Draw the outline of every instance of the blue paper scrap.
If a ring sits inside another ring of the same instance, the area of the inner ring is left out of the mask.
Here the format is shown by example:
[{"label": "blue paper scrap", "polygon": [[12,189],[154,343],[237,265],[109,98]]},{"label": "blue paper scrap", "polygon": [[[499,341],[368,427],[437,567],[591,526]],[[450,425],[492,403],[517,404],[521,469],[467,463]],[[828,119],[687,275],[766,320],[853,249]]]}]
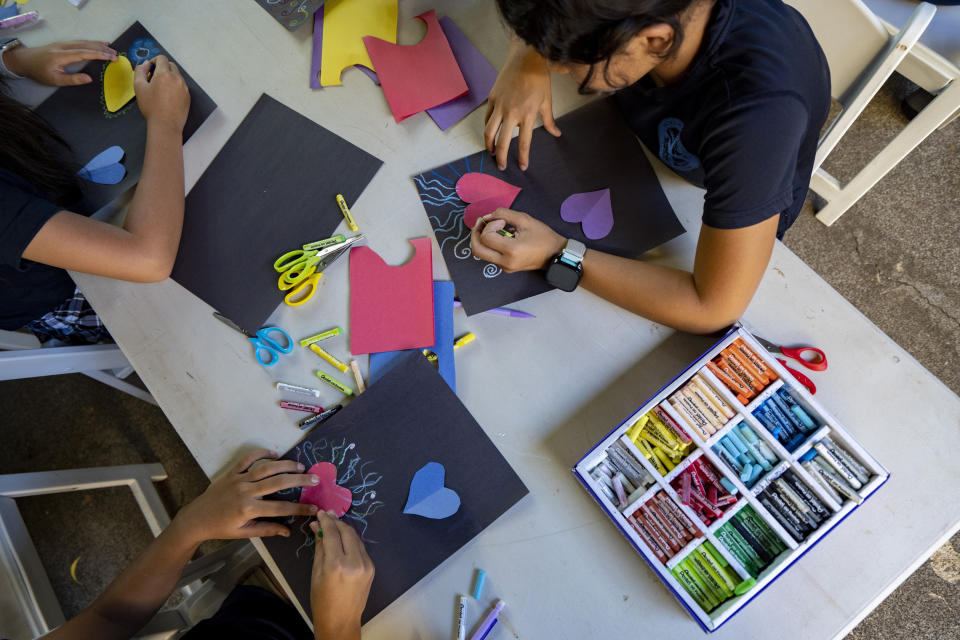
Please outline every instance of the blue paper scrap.
[{"label": "blue paper scrap", "polygon": [[435,462],[429,462],[415,473],[411,483],[407,501],[402,513],[421,516],[432,519],[443,519],[451,516],[459,510],[460,504],[460,496],[454,491],[444,486],[445,469],[442,464]]}]

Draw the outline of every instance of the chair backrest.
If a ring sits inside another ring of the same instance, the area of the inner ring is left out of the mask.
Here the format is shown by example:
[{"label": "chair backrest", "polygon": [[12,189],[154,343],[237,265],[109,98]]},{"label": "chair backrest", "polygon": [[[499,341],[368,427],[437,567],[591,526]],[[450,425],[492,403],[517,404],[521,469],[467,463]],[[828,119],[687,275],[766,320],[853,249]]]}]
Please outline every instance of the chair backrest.
[{"label": "chair backrest", "polygon": [[844,95],[889,43],[890,35],[881,22],[861,0],[783,0],[789,5],[797,9],[809,23],[826,56],[831,74],[831,93],[834,98],[844,104]]}]

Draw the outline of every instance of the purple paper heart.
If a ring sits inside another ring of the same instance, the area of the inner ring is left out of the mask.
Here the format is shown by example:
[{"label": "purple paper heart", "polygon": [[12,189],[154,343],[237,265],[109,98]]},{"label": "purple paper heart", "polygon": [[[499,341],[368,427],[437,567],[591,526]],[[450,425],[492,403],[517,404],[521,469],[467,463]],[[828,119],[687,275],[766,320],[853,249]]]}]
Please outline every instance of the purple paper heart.
[{"label": "purple paper heart", "polygon": [[561,217],[564,221],[573,223],[580,222],[585,236],[590,239],[595,240],[605,237],[613,229],[614,221],[609,188],[596,191],[579,193],[569,196],[561,205]]}]

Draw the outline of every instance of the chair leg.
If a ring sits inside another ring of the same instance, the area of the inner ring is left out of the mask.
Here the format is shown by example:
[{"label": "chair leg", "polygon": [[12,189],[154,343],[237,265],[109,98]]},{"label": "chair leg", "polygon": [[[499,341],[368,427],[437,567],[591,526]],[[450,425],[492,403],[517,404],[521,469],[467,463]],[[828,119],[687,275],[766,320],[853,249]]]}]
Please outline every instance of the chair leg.
[{"label": "chair leg", "polygon": [[839,218],[885,175],[928,136],[957,111],[960,100],[960,80],[955,80],[949,85],[847,184],[843,186],[839,194],[834,198],[815,217],[829,227]]},{"label": "chair leg", "polygon": [[130,395],[158,407],[158,404],[150,393],[106,371],[83,371],[82,373],[87,376]]}]

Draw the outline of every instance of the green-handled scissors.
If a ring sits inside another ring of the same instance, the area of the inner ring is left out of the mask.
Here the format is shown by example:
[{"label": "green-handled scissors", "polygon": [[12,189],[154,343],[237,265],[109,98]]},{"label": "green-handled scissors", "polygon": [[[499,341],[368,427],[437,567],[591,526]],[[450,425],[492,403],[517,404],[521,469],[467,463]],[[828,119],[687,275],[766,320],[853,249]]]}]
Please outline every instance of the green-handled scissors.
[{"label": "green-handled scissors", "polygon": [[339,236],[304,245],[302,249],[291,251],[278,258],[274,264],[275,270],[281,274],[278,280],[278,286],[281,291],[289,291],[284,300],[289,306],[298,306],[311,299],[317,288],[323,271],[346,252],[351,246],[365,239],[362,233],[350,238]]}]

